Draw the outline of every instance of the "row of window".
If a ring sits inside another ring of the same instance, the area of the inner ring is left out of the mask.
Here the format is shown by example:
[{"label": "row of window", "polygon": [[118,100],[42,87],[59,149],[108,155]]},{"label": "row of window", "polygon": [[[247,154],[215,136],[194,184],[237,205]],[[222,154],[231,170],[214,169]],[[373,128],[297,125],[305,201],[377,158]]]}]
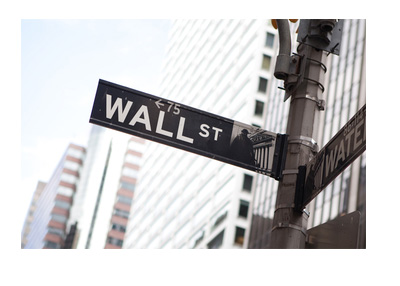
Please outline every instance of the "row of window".
[{"label": "row of window", "polygon": [[75,191],[71,188],[64,186],[59,185],[57,188],[57,194],[63,195],[63,196],[71,198],[73,196],[74,192]]},{"label": "row of window", "polygon": [[122,247],[123,244],[123,240],[122,240],[109,236],[107,239],[107,243],[117,246]]},{"label": "row of window", "polygon": [[[153,220],[152,226],[161,225],[166,219],[159,218],[155,219],[148,215],[147,209],[154,205],[161,209],[164,209],[164,204],[169,201],[172,202],[163,217],[177,216],[179,222],[182,213],[186,213],[186,217],[192,213],[195,224],[202,222],[209,213],[211,209],[212,203],[207,197],[208,192],[203,189],[210,189],[206,186],[198,191],[197,197],[202,196],[204,200],[197,199],[193,200],[188,199],[186,207],[182,207],[180,210],[182,199],[175,199],[171,193],[167,199],[163,196],[149,194],[143,195],[143,191],[134,199],[145,202],[147,204],[140,204],[133,207],[138,209],[139,214],[134,221],[139,225],[145,225],[147,220],[149,224]],[[247,201],[240,201],[239,216],[246,219],[248,215],[249,204]],[[243,191],[247,192],[251,192],[253,177],[246,174],[243,183]],[[255,103],[254,114],[257,116],[262,116],[264,108],[264,102],[258,99]],[[269,70],[271,66],[271,57],[267,55],[263,55],[261,66],[262,71]],[[267,93],[268,80],[264,77],[259,77],[259,92]],[[192,189],[191,184],[195,185],[194,188],[200,184],[201,179],[196,177],[192,180],[186,180],[189,182],[187,186],[176,187],[175,189]],[[273,48],[275,35],[267,32],[266,37],[265,46],[269,48]],[[222,203],[225,198],[225,191],[215,193],[214,202],[217,206],[219,201]],[[226,217],[226,212],[223,212],[215,217],[214,227],[219,226]],[[173,232],[176,226],[170,224],[165,227],[162,233]],[[174,177],[172,174],[162,186],[167,189],[170,181],[174,181]],[[199,208],[197,212],[193,214],[193,207],[198,201],[203,206]],[[152,185],[158,185],[157,178],[154,178],[153,182],[149,182],[148,189],[152,189]],[[203,233],[193,243],[195,244],[202,240]],[[157,162],[161,165],[164,165],[160,162],[165,160],[165,165],[170,161],[165,159]],[[185,192],[179,196],[191,195],[189,192]],[[215,182],[211,181],[208,183],[214,187]],[[205,79],[204,84],[209,86],[210,84]],[[183,159],[181,166],[185,165],[186,161]],[[139,239],[141,233],[135,233]],[[205,168],[205,171],[210,170],[213,168]],[[184,184],[183,179],[179,183]],[[185,94],[185,92],[176,92],[178,93]],[[227,67],[231,64],[227,62]],[[206,177],[203,172],[202,177]],[[225,91],[223,87],[221,91]],[[177,210],[179,210],[179,214],[177,214]],[[137,245],[141,244],[138,241]]]},{"label": "row of window", "polygon": [[112,223],[111,228],[113,230],[114,230],[125,233],[126,231],[126,226],[120,224],[114,223]]},{"label": "row of window", "polygon": [[[214,200],[207,200],[193,215],[193,221],[194,225],[198,225],[199,223],[203,222],[210,212],[212,208],[212,204],[219,205],[229,193],[233,186],[234,181],[232,176],[214,196]],[[163,228],[163,233],[173,233],[178,221],[183,222],[189,217],[191,217],[190,213],[193,211],[193,207],[200,197],[198,195],[196,200],[193,199],[186,203],[186,206],[181,209],[177,215],[167,226]],[[159,216],[152,224],[155,229],[160,229],[165,219],[162,218],[174,216],[177,209],[181,202],[178,198],[170,200],[173,201],[163,216]],[[226,218],[229,207],[229,202],[217,212],[211,219],[211,226],[212,230],[217,228]],[[245,200],[240,200],[238,216],[243,218],[247,218],[249,209],[249,202]],[[245,174],[244,176],[242,190],[245,192],[251,192],[253,176]],[[188,234],[192,225],[183,225],[176,234],[176,238],[181,236],[182,232]],[[136,216],[134,220],[140,220],[143,225],[147,225],[147,220],[149,220],[153,217],[148,214],[145,218]],[[191,240],[190,247],[195,247],[202,239],[196,235]],[[204,188],[209,189],[207,183]],[[143,233],[138,235],[139,238]],[[205,231],[203,227],[201,231]],[[200,191],[199,195],[203,193]]]},{"label": "row of window", "polygon": [[[124,166],[122,169],[121,175],[126,177],[137,178],[138,174],[138,170]],[[142,157],[134,155],[128,152],[125,157],[125,161],[132,164],[139,165]],[[133,192],[135,191],[136,185],[130,182],[125,181],[121,180],[119,185],[119,189],[124,189]],[[132,198],[124,195],[117,194],[116,198],[116,202],[121,203],[128,205],[132,205]],[[122,248],[123,240],[111,236],[107,236],[107,243],[108,243]],[[113,215],[118,216],[124,218],[128,218],[130,213],[131,212],[119,209],[113,209]],[[126,232],[126,226],[116,223],[111,223],[110,229],[124,233]],[[141,144],[134,141],[131,141],[130,144]]]},{"label": "row of window", "polygon": [[53,214],[55,213],[51,214],[51,220],[52,220],[62,223],[66,223],[66,222],[68,218],[65,216],[58,214]]},{"label": "row of window", "polygon": [[124,218],[128,218],[129,216],[129,212],[124,210],[116,209],[113,210],[113,215],[118,216]]},{"label": "row of window", "polygon": [[137,185],[124,181],[120,181],[119,189],[120,188],[122,188],[133,192],[135,190],[136,186]]},{"label": "row of window", "polygon": [[[52,234],[54,234],[64,239],[65,234],[65,230],[60,228],[52,227],[48,227],[47,229],[47,233]],[[63,215],[54,213],[51,213],[51,220],[64,224],[66,224],[67,220],[68,220],[68,216]],[[68,202],[61,200],[55,200],[55,202],[54,207],[61,208],[59,209],[69,210],[71,206],[72,205]],[[45,241],[44,244],[44,248],[51,249],[58,249],[62,246],[54,242],[49,241]]]},{"label": "row of window", "polygon": [[45,241],[44,246],[43,248],[50,249],[59,249],[60,247],[60,245],[54,242],[50,241]]},{"label": "row of window", "polygon": [[86,153],[82,150],[80,150],[73,148],[68,148],[67,153],[66,155],[69,156],[79,159],[81,159],[82,160],[85,154]]},{"label": "row of window", "polygon": [[[224,231],[226,230],[222,230],[218,235],[207,244],[207,248],[210,249],[218,249],[222,246],[224,237]],[[235,232],[234,243],[238,245],[243,245],[244,242],[245,230],[244,228],[238,227],[236,226]]]},{"label": "row of window", "polygon": [[134,169],[126,167],[123,167],[122,171],[122,175],[125,176],[133,178],[137,178],[138,174],[138,171]]}]

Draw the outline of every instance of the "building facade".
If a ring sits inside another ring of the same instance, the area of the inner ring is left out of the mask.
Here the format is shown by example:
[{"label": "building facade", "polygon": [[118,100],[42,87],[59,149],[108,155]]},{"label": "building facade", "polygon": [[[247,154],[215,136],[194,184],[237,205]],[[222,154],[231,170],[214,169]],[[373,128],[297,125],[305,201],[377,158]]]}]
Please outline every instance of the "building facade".
[{"label": "building facade", "polygon": [[[140,183],[137,188],[123,248],[243,248],[250,229],[250,209],[255,173],[216,161],[152,142],[148,142],[139,179]],[[159,96],[209,112],[254,126],[262,126],[267,92],[271,78],[271,60],[275,53],[274,45],[276,32],[267,20],[177,20],[173,23],[165,60]]]},{"label": "building facade", "polygon": [[32,228],[31,227],[31,223],[32,223],[34,219],[34,215],[37,209],[37,202],[40,197],[41,194],[47,183],[39,181],[37,185],[36,189],[32,197],[32,199],[30,205],[28,209],[28,212],[25,219],[21,237],[21,248],[25,248],[25,246],[27,243],[27,239],[30,232]]},{"label": "building facade", "polygon": [[[325,111],[321,111],[318,133],[318,138],[313,138],[317,143],[320,149],[329,141],[366,102],[366,54],[365,49],[366,27],[366,21],[361,19],[350,20],[346,19],[344,22],[340,52],[340,56],[332,54],[328,56],[327,71],[325,77],[323,98],[326,102]],[[366,151],[356,160],[306,207],[310,214],[308,221],[308,228],[314,227],[343,215],[357,210],[361,213],[358,246],[360,248],[366,248]],[[264,176],[257,176],[252,209],[252,228],[248,243],[248,248],[268,248],[274,213],[278,182],[269,179]],[[277,87],[282,85],[282,81],[272,79],[270,87],[267,106],[265,113],[265,129],[281,133],[285,133],[290,100],[283,102],[284,92]],[[297,47],[296,36],[293,32],[294,37],[292,41]],[[294,46],[291,51],[296,51]]]},{"label": "building facade", "polygon": [[71,213],[69,225],[76,225],[76,234],[74,238],[73,248],[84,249],[121,248],[123,241],[132,200],[137,182],[137,175],[139,168],[144,144],[144,140],[98,126],[94,125],[89,136],[86,159],[82,169],[82,177],[77,189],[77,195]]},{"label": "building facade", "polygon": [[93,126],[86,149],[71,143],[48,183],[39,182],[25,221],[22,233],[21,248],[114,248],[122,247],[131,206],[137,182],[137,175],[140,168],[144,140],[97,126]]},{"label": "building facade", "polygon": [[77,185],[79,181],[81,168],[85,157],[85,148],[70,143],[67,149],[50,179],[46,184],[39,183],[32,200],[31,206],[26,220],[22,238],[22,247],[30,249],[57,249],[66,247],[65,242],[68,231],[67,224],[70,214],[70,210],[73,203]]}]

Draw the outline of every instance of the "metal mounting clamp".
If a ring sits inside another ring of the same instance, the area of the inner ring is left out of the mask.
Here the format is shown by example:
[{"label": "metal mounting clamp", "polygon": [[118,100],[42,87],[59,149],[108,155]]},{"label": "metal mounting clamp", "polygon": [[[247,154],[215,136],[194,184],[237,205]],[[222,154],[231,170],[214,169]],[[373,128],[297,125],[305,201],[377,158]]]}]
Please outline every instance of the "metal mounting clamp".
[{"label": "metal mounting clamp", "polygon": [[280,222],[281,223],[277,223],[279,224],[275,226],[271,229],[271,232],[278,228],[291,228],[302,232],[305,236],[307,235],[307,231],[306,229],[296,225],[288,223],[284,223]]},{"label": "metal mounting clamp", "polygon": [[290,136],[288,140],[288,144],[292,144],[294,143],[301,144],[307,146],[311,148],[313,152],[318,152],[318,145],[314,139],[306,136]]},{"label": "metal mounting clamp", "polygon": [[325,110],[325,100],[321,100],[308,94],[307,94],[303,96],[298,96],[293,99],[293,100],[300,99],[308,99],[315,102],[316,103],[319,110],[321,111]]}]

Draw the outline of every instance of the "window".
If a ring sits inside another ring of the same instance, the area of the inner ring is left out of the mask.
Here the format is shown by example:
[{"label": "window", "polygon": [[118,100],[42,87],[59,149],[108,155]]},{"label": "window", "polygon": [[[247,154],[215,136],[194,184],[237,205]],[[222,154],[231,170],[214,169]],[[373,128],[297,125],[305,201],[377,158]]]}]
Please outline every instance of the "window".
[{"label": "window", "polygon": [[122,171],[122,175],[135,178],[137,177],[138,171],[130,168],[124,167]]},{"label": "window", "polygon": [[76,176],[66,173],[62,173],[60,179],[60,181],[63,181],[71,184],[75,184],[76,183],[78,178]]},{"label": "window", "polygon": [[54,242],[49,241],[45,241],[45,243],[44,248],[53,249],[59,249],[60,247],[60,245]]},{"label": "window", "polygon": [[58,194],[68,197],[72,197],[73,193],[74,193],[73,189],[63,186],[58,186],[57,189],[57,194]]},{"label": "window", "polygon": [[114,223],[113,223],[111,228],[114,230],[121,232],[126,232],[126,227],[122,225]]},{"label": "window", "polygon": [[131,205],[132,201],[132,199],[128,197],[119,195],[117,197],[117,201],[125,204]]},{"label": "window", "polygon": [[51,220],[52,220],[59,222],[64,223],[68,220],[67,219],[65,216],[57,214],[51,214]]},{"label": "window", "polygon": [[244,239],[245,229],[238,227],[236,227],[235,239],[235,243],[241,245],[243,245]]},{"label": "window", "polygon": [[141,159],[141,158],[132,154],[127,154],[125,158],[125,161],[132,164],[139,165],[140,165]]},{"label": "window", "polygon": [[203,228],[199,231],[192,237],[190,245],[191,245],[191,248],[194,248],[199,245],[204,238],[205,234],[205,232]]},{"label": "window", "polygon": [[264,92],[264,94],[267,90],[267,88],[268,80],[264,78],[260,77],[259,80],[259,84],[258,91],[260,92]]},{"label": "window", "polygon": [[55,202],[55,206],[63,209],[69,209],[71,205],[67,202],[59,200],[56,200]]},{"label": "window", "polygon": [[64,164],[64,168],[75,171],[79,171],[80,167],[80,164],[76,162],[72,161],[68,161],[67,159]]},{"label": "window", "polygon": [[62,237],[64,236],[64,230],[52,227],[49,227],[48,229],[48,233],[54,234],[58,235]]},{"label": "window", "polygon": [[122,210],[118,209],[115,209],[113,213],[114,215],[119,216],[124,218],[128,218],[129,216],[129,212],[127,211]]},{"label": "window", "polygon": [[248,201],[240,200],[239,215],[240,217],[247,218],[249,207],[249,203]]},{"label": "window", "polygon": [[263,55],[262,68],[264,70],[269,70],[270,68],[271,61],[271,57],[266,55]]},{"label": "window", "polygon": [[132,191],[136,190],[135,189],[135,185],[124,181],[121,181],[120,184],[120,188],[126,189]]},{"label": "window", "polygon": [[268,47],[272,48],[273,47],[275,35],[271,33],[267,32],[266,35],[266,37],[265,46]]},{"label": "window", "polygon": [[224,234],[224,230],[218,234],[214,239],[207,244],[207,247],[210,249],[219,249],[221,246],[223,242]]},{"label": "window", "polygon": [[117,239],[112,237],[108,237],[107,241],[110,245],[111,244],[118,246],[122,246],[123,242],[123,240]]},{"label": "window", "polygon": [[251,192],[253,177],[253,176],[245,174],[244,175],[243,190],[250,192]]},{"label": "window", "polygon": [[257,116],[262,116],[264,107],[264,103],[262,101],[256,100],[255,106],[255,110],[254,114]]},{"label": "window", "polygon": [[223,222],[226,218],[228,213],[227,212],[226,210],[225,212],[219,215],[216,219],[213,226],[213,230],[215,228]]},{"label": "window", "polygon": [[85,153],[81,150],[76,149],[72,148],[69,148],[67,152],[67,156],[68,155],[75,158],[80,159],[82,159],[84,154]]}]

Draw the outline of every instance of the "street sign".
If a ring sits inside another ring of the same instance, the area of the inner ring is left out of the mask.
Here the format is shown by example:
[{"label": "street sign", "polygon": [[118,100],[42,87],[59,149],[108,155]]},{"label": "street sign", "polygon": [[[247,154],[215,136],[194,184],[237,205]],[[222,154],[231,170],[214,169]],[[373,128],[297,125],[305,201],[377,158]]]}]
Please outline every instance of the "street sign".
[{"label": "street sign", "polygon": [[360,220],[361,215],[359,211],[357,211],[335,218],[335,219],[307,230],[307,236],[306,249],[356,249],[358,245],[358,241]]},{"label": "street sign", "polygon": [[225,118],[178,103],[99,79],[98,86],[89,123],[96,124],[187,151],[214,159],[260,173],[268,175],[278,180],[280,179],[286,155],[287,135],[273,133],[256,127]]},{"label": "street sign", "polygon": [[295,203],[296,209],[301,210],[338,176],[342,172],[356,159],[366,150],[366,105],[364,105],[346,124],[321,150],[306,166],[300,166],[296,187]]}]

